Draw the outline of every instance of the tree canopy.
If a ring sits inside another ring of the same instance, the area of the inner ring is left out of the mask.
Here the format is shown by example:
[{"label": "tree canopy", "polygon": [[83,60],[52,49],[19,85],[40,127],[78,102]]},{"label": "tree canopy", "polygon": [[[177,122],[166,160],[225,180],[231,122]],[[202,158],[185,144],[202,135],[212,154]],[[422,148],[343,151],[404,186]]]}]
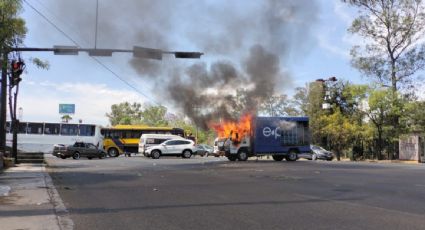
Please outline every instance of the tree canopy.
[{"label": "tree canopy", "polygon": [[390,85],[393,91],[397,91],[400,84],[411,84],[411,76],[425,67],[425,45],[423,39],[425,32],[425,8],[422,0],[343,0],[347,3],[358,8],[361,12],[360,16],[353,20],[352,24],[349,30],[351,33],[359,35],[364,38],[364,47],[354,46],[351,51],[353,66],[367,76],[374,78],[384,85]]},{"label": "tree canopy", "polygon": [[25,21],[21,18],[17,16],[22,9],[22,1],[18,0],[2,0],[0,3],[0,45],[1,53],[7,51],[10,47],[22,44],[23,40],[25,37],[27,30],[25,26]]}]

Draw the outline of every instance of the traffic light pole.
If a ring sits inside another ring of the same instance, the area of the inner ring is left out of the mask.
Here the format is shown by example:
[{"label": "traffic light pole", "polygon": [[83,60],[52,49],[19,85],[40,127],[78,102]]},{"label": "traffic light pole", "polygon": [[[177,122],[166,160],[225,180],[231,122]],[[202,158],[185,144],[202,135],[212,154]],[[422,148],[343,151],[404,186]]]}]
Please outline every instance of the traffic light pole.
[{"label": "traffic light pole", "polygon": [[55,55],[78,55],[79,52],[87,52],[91,56],[112,56],[112,53],[120,52],[123,53],[133,53],[133,56],[139,58],[162,60],[162,54],[170,54],[175,56],[175,58],[194,59],[200,58],[205,53],[199,52],[191,52],[169,51],[165,51],[158,49],[154,49],[142,47],[134,46],[132,50],[128,49],[93,49],[81,48],[73,46],[57,46],[52,48],[39,48],[17,47],[10,47],[7,51],[3,50],[2,57],[3,55],[2,67],[0,101],[0,158],[6,151],[6,124],[7,102],[7,70],[8,56],[9,52],[54,52]]},{"label": "traffic light pole", "polygon": [[0,109],[0,156],[6,152],[6,125],[7,103],[7,70],[8,56],[8,52],[3,52],[2,56],[2,70],[1,81],[0,104],[1,102]]}]

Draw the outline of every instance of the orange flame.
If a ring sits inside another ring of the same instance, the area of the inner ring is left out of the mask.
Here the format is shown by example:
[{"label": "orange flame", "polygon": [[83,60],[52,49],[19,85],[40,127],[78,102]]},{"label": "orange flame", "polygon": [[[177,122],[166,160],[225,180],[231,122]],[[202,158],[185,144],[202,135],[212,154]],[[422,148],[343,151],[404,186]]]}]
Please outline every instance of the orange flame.
[{"label": "orange flame", "polygon": [[240,118],[238,122],[228,121],[217,123],[211,124],[210,127],[216,131],[218,137],[221,138],[229,138],[229,137],[235,142],[240,142],[243,137],[249,133],[251,129],[251,125],[252,115],[250,114],[245,114]]}]

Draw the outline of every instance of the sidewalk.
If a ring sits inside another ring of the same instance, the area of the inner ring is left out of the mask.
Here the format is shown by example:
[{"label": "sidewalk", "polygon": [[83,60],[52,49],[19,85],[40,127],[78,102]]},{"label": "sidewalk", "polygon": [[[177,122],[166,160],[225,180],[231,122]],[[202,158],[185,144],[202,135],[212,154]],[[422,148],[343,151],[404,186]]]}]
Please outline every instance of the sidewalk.
[{"label": "sidewalk", "polygon": [[53,185],[52,181],[43,164],[20,164],[16,167],[5,169],[0,175],[0,228],[5,230],[20,229],[42,230],[73,229],[73,221],[68,217],[68,213]]}]

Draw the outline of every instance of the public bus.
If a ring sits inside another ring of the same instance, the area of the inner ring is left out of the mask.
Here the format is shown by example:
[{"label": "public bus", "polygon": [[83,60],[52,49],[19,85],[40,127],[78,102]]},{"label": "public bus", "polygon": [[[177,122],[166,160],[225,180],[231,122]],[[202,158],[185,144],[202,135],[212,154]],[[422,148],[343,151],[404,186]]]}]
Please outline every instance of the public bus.
[{"label": "public bus", "polygon": [[121,154],[125,154],[138,153],[138,145],[142,134],[169,134],[178,135],[184,137],[185,135],[184,130],[180,128],[160,127],[151,127],[140,125],[118,125],[108,128],[102,128],[101,132],[104,138],[103,143],[103,147],[110,157],[111,156],[117,157]]},{"label": "public bus", "polygon": [[[99,125],[89,124],[51,123],[53,122],[20,122],[18,132],[18,150],[25,152],[36,152],[51,153],[55,144],[71,145],[77,141],[91,143],[101,148],[103,147],[103,138],[101,134],[101,128]],[[11,123],[9,120],[6,124],[6,142],[7,146],[12,146],[13,137],[11,127]]]}]

